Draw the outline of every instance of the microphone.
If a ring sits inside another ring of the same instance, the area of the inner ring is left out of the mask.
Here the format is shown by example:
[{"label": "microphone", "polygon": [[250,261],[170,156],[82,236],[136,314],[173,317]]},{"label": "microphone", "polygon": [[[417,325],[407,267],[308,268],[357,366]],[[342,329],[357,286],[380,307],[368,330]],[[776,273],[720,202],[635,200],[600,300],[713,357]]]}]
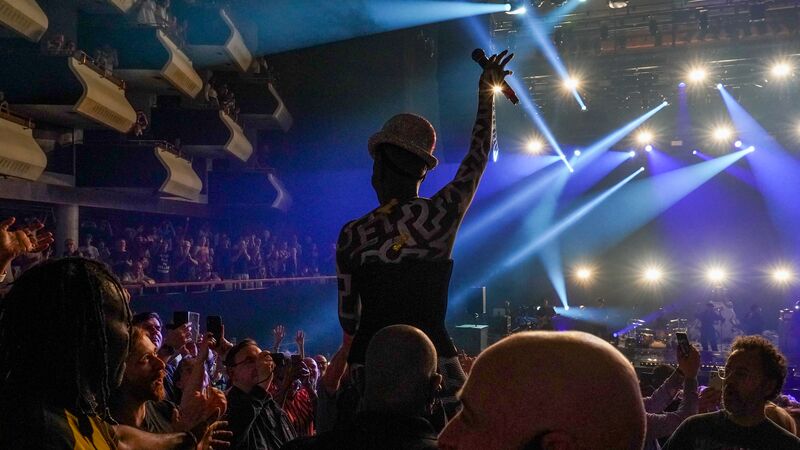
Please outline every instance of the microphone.
[{"label": "microphone", "polygon": [[[513,104],[518,104],[519,100],[513,89],[503,80],[501,87],[501,91],[508,100]],[[485,68],[486,64],[489,62],[483,49],[477,47],[472,53],[471,58],[483,68]]]}]

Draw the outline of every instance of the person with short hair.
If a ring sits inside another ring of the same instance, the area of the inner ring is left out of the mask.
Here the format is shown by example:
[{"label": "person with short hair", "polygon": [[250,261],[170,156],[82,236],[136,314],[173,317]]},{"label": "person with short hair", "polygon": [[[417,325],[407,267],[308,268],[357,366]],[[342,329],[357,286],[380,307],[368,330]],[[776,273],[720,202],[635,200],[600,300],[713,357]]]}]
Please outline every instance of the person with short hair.
[{"label": "person with short hair", "polygon": [[414,450],[436,449],[436,432],[426,417],[430,412],[443,377],[436,372],[437,358],[435,347],[429,338],[418,329],[407,325],[394,325],[382,329],[373,336],[367,349],[365,365],[365,382],[360,411],[357,415],[353,424],[345,428],[320,434],[314,437],[298,439],[287,445],[284,450],[329,450],[340,449],[363,450],[373,449],[394,450]]},{"label": "person with short hair", "polygon": [[269,352],[261,350],[253,339],[244,339],[229,350],[225,358],[225,364],[232,387],[228,392],[228,407],[227,420],[232,433],[231,450],[277,450],[296,437],[296,433],[287,415],[273,399],[268,390],[273,378],[275,365]]},{"label": "person with short hair", "polygon": [[765,414],[765,405],[779,394],[784,383],[787,373],[787,363],[785,358],[771,342],[760,336],[742,336],[734,341],[724,369],[722,401],[724,408],[719,411],[693,416],[683,422],[665,445],[664,450],[734,448],[774,450],[791,449],[800,449],[800,439],[767,418]]},{"label": "person with short hair", "polygon": [[534,331],[514,334],[487,348],[475,361],[468,379],[459,395],[463,409],[447,425],[439,436],[439,448],[449,450],[504,450],[549,449],[613,450],[642,449],[645,433],[645,412],[635,372],[629,361],[610,344],[592,335],[581,332]]}]

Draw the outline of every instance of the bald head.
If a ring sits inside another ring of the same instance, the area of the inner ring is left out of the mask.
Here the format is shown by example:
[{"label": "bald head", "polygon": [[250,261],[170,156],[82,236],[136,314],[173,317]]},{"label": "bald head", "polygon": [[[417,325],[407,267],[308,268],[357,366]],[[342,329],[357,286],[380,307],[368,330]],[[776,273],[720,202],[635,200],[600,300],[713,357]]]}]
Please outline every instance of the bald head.
[{"label": "bald head", "polygon": [[520,449],[536,439],[541,448],[606,449],[641,449],[645,430],[645,414],[636,376],[631,364],[609,344],[589,334],[578,332],[540,332],[518,333],[492,346],[479,356],[461,393],[463,410],[446,428],[440,437],[440,447],[450,449]]},{"label": "bald head", "polygon": [[430,339],[419,329],[406,325],[394,325],[382,329],[373,336],[366,351],[365,368],[365,386],[363,402],[365,409],[376,410],[389,410],[400,413],[415,414],[425,407],[429,399],[433,384],[437,384],[440,378],[436,372],[436,351]]}]

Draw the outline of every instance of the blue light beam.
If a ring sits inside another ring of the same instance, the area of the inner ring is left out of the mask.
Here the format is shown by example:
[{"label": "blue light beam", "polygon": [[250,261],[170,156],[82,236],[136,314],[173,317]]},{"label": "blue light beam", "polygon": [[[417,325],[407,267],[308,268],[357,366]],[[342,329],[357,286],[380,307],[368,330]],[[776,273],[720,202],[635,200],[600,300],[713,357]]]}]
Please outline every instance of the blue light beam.
[{"label": "blue light beam", "polygon": [[530,255],[577,223],[588,214],[634,178],[646,169],[642,167],[621,181],[554,224],[550,228],[537,238],[512,255],[506,261],[502,266],[505,269],[512,267]]},{"label": "blue light beam", "polygon": [[[544,30],[540,21],[533,12],[523,15],[523,19],[532,32],[535,41],[538,47],[542,50],[543,54],[561,79],[565,82],[570,79],[570,75],[562,61],[553,43],[548,35]],[[571,93],[582,110],[586,110],[587,108],[580,95],[576,87],[570,89]]]},{"label": "blue light beam", "polygon": [[270,0],[269,15],[253,17],[259,28],[260,42],[264,43],[264,47],[259,49],[264,54],[283,52],[394,30],[474,16],[506,11],[507,4],[485,3],[477,3],[465,1],[391,0],[341,0],[333,2],[323,2],[316,0]]}]

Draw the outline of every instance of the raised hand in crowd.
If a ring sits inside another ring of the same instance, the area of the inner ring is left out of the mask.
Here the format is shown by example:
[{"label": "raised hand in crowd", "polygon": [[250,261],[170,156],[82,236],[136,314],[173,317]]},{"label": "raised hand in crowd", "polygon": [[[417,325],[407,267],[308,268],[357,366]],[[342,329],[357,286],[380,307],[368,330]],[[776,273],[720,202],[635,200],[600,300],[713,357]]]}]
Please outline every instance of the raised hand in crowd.
[{"label": "raised hand in crowd", "polygon": [[233,437],[233,433],[225,429],[228,425],[228,421],[216,421],[208,426],[205,433],[197,446],[197,450],[212,450],[226,448],[230,447],[230,441]]},{"label": "raised hand in crowd", "polygon": [[694,346],[690,345],[688,355],[684,355],[682,351],[678,350],[677,353],[678,368],[685,377],[692,378],[696,378],[701,365],[701,361],[700,354]]},{"label": "raised hand in crowd", "polygon": [[225,325],[222,323],[220,331],[220,338],[218,342],[216,340],[209,346],[213,351],[217,353],[218,357],[220,360],[224,359],[227,352],[235,345],[225,338]]},{"label": "raised hand in crowd", "polygon": [[191,343],[191,327],[189,323],[170,329],[168,329],[164,337],[164,341],[158,352],[159,357],[166,363],[167,363],[184,350],[187,344]]},{"label": "raised hand in crowd", "polygon": [[36,233],[43,228],[43,224],[38,222],[22,227],[12,231],[10,229],[14,224],[16,220],[13,216],[0,223],[0,278],[4,278],[7,271],[12,261],[16,258],[24,253],[37,253],[47,249],[54,240],[52,232]]},{"label": "raised hand in crowd", "polygon": [[273,352],[278,352],[281,344],[285,336],[285,327],[282,325],[278,325],[273,329],[274,343],[273,348]]},{"label": "raised hand in crowd", "polygon": [[298,349],[298,355],[299,353],[301,359],[305,358],[304,349],[304,333],[302,330],[298,330],[295,337],[295,342],[297,343]]}]

